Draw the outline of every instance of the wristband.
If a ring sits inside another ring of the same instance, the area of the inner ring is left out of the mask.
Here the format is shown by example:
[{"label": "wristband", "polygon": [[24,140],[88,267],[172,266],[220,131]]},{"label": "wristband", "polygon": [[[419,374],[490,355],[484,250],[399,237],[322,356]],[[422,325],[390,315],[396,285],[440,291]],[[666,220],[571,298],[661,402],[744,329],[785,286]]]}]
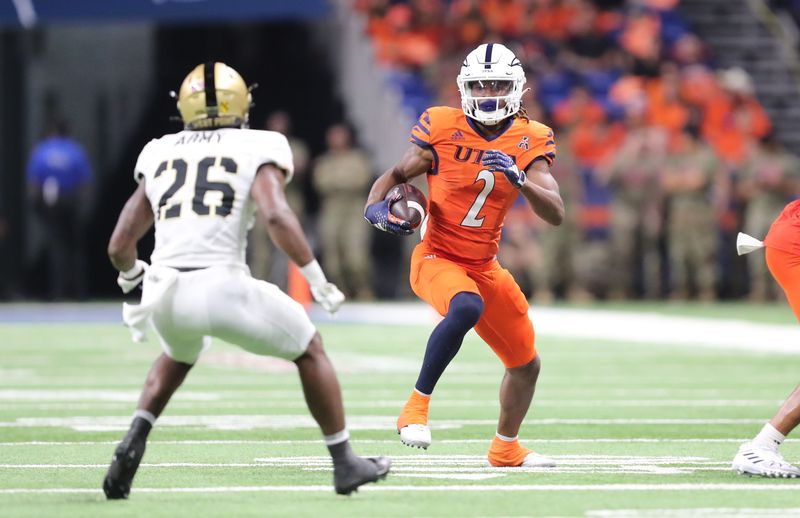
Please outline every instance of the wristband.
[{"label": "wristband", "polygon": [[300,267],[300,271],[311,286],[321,286],[327,283],[327,279],[321,267],[316,259],[314,259],[304,266]]},{"label": "wristband", "polygon": [[128,270],[120,272],[120,276],[126,280],[132,280],[141,275],[144,270],[144,261],[136,260],[134,266]]}]

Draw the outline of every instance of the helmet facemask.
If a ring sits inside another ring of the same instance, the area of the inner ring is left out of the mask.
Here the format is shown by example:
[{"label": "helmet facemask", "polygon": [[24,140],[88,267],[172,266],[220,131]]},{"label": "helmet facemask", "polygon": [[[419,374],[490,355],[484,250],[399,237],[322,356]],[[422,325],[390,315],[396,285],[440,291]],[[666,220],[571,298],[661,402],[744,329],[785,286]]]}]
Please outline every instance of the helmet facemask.
[{"label": "helmet facemask", "polygon": [[[459,77],[458,84],[462,100],[462,108],[466,115],[486,125],[494,125],[518,112],[520,108],[524,82],[520,79],[516,80],[485,78],[474,80],[464,80]],[[480,93],[481,90],[488,90],[487,94]],[[501,95],[488,95],[488,93],[497,93]]]}]

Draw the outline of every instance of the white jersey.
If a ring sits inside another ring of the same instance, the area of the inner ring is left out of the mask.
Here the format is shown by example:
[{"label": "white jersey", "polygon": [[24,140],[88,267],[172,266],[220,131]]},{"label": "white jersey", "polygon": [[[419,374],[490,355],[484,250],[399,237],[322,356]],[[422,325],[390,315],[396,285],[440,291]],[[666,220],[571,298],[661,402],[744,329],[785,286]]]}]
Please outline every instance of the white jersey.
[{"label": "white jersey", "polygon": [[256,208],[250,194],[252,184],[259,167],[265,164],[273,164],[287,173],[287,183],[293,174],[293,159],[287,139],[280,133],[248,129],[227,128],[208,131],[183,131],[152,140],[141,151],[135,169],[135,177],[138,182],[144,179],[146,192],[155,217],[155,246],[150,263],[174,267],[206,267],[218,265],[244,264],[247,233],[253,224]]}]

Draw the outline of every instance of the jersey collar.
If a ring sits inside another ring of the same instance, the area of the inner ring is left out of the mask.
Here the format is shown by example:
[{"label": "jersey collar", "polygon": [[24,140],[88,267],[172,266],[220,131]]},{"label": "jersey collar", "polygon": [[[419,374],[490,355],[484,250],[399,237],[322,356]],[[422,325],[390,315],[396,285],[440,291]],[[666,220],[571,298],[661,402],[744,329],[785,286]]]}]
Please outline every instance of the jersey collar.
[{"label": "jersey collar", "polygon": [[500,124],[505,124],[505,127],[498,133],[488,138],[484,136],[476,125],[472,118],[465,115],[467,122],[474,132],[480,137],[486,141],[490,142],[500,137],[513,125],[515,118],[512,114],[506,121]]}]

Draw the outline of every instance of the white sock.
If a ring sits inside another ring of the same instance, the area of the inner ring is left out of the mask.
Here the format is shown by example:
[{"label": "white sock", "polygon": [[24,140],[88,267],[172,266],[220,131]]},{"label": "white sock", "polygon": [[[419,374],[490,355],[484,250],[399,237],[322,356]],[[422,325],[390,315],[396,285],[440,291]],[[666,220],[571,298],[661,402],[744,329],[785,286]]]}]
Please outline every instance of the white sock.
[{"label": "white sock", "polygon": [[146,410],[142,409],[138,409],[134,412],[133,417],[134,419],[139,417],[149,422],[153,426],[154,426],[157,418],[153,414]]},{"label": "white sock", "polygon": [[347,428],[346,428],[341,431],[333,434],[324,436],[324,441],[327,446],[331,446],[347,441],[349,438],[349,432]]},{"label": "white sock", "polygon": [[415,387],[413,391],[425,397],[429,397],[431,396],[430,394],[426,394],[420,391]]},{"label": "white sock", "polygon": [[785,439],[785,436],[782,434],[769,423],[767,423],[757,435],[752,442],[756,445],[773,450],[777,451],[779,447]]},{"label": "white sock", "polygon": [[510,437],[506,436],[503,435],[498,432],[496,432],[496,437],[505,442],[513,442],[517,440],[518,439],[518,435],[514,437]]}]

